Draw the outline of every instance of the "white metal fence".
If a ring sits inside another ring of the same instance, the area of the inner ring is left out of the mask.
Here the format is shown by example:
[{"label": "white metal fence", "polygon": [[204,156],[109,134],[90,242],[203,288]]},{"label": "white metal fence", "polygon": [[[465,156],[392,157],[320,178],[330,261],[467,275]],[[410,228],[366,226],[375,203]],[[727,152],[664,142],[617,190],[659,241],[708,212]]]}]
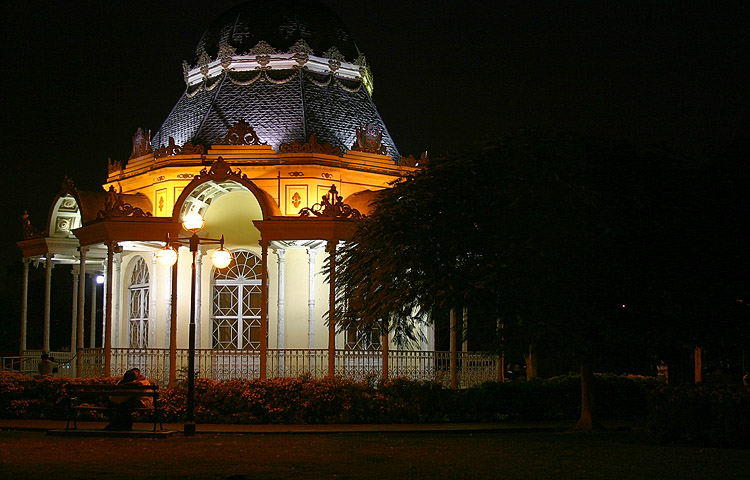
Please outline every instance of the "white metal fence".
[{"label": "white metal fence", "polygon": [[[219,380],[260,378],[260,355],[258,351],[246,350],[230,350],[196,349],[195,364],[197,376]],[[388,352],[388,377],[438,382],[446,386],[450,385],[450,352],[393,350]],[[266,378],[309,376],[321,378],[328,374],[328,349],[268,349],[267,353]],[[132,367],[138,367],[143,374],[163,385],[168,385],[170,368],[169,349],[139,349],[113,348],[111,356],[111,374],[117,377]],[[369,378],[378,379],[383,376],[383,359],[381,351],[336,350],[335,375],[361,381]],[[498,357],[477,352],[457,352],[456,375],[458,388],[465,388],[498,378]],[[104,375],[104,350],[100,348],[87,348],[78,351],[81,361],[80,377],[92,377]],[[187,377],[188,349],[177,349],[175,367],[177,381]],[[58,360],[60,376],[75,376],[76,360],[68,353],[66,357],[62,352]],[[20,360],[24,373],[34,373],[40,359],[40,352],[27,352]]]}]

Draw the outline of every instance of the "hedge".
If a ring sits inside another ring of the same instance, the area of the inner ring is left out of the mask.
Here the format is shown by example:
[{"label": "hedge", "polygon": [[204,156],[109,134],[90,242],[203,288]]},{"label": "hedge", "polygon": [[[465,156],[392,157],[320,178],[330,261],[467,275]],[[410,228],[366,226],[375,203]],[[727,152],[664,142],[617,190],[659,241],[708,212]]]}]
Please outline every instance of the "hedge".
[{"label": "hedge", "polygon": [[[424,423],[480,421],[576,419],[580,412],[580,381],[576,375],[528,382],[490,382],[464,390],[445,389],[438,383],[401,379],[355,381],[339,377],[315,378],[304,376],[296,378],[285,378],[217,381],[204,378],[196,378],[196,420],[201,423],[274,423],[303,424],[338,423]],[[117,378],[74,379],[36,376],[30,377],[4,371],[0,375],[0,418],[63,419],[67,400],[66,386],[71,383],[113,383]],[[594,385],[598,412],[602,418],[630,418],[647,415],[647,392],[655,386],[652,380],[598,374]],[[167,421],[180,421],[185,413],[185,388],[181,386],[162,389],[161,394]]]}]

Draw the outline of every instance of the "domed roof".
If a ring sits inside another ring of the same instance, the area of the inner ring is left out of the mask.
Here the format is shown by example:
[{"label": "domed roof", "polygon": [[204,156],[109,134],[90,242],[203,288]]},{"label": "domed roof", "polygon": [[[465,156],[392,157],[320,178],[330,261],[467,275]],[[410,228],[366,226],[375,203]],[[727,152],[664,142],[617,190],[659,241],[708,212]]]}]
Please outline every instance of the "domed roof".
[{"label": "domed roof", "polygon": [[372,77],[369,67],[340,18],[321,3],[311,0],[254,0],[237,5],[219,17],[205,32],[197,46],[195,62],[192,66],[183,61],[183,73],[187,89],[150,142],[154,150],[171,145],[183,146],[187,143],[213,145],[225,138],[232,127],[242,122],[252,127],[259,141],[281,151],[283,145],[298,142],[305,143],[314,134],[320,143],[329,143],[343,151],[362,148],[362,132],[377,139],[378,153],[388,154],[398,164],[400,155],[372,100]]},{"label": "domed roof", "polygon": [[317,56],[321,56],[332,47],[336,47],[351,63],[358,58],[360,54],[345,24],[333,11],[319,2],[311,0],[278,0],[268,1],[250,0],[242,3],[230,9],[215,20],[208,28],[201,38],[196,49],[194,63],[198,63],[203,51],[213,58],[218,56],[221,45],[226,44],[232,47],[239,53],[248,52],[262,40],[277,50],[285,52],[301,39],[305,41]]}]

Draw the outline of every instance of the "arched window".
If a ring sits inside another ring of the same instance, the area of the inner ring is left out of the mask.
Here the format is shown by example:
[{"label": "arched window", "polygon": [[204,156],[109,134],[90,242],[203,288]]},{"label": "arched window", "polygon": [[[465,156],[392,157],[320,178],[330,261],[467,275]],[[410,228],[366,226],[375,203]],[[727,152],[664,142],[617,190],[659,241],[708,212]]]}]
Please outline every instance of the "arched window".
[{"label": "arched window", "polygon": [[212,319],[212,345],[214,349],[242,349],[257,350],[260,346],[261,292],[261,277],[262,267],[259,257],[248,251],[234,250],[232,263],[225,269],[216,270],[214,276]]},{"label": "arched window", "polygon": [[147,264],[140,256],[136,261],[131,274],[128,290],[129,296],[129,336],[128,334],[130,348],[148,348],[148,342],[149,297],[149,274]]}]

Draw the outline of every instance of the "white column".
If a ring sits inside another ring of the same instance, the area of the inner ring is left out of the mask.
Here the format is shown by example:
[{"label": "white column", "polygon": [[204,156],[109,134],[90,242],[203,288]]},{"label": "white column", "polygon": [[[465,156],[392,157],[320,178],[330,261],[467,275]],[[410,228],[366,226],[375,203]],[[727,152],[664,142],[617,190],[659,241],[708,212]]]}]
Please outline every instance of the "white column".
[{"label": "white column", "polygon": [[195,348],[200,350],[201,346],[202,329],[201,328],[201,315],[202,281],[202,261],[203,253],[199,250],[196,254],[196,280],[195,303],[195,326],[196,330],[195,341]]},{"label": "white column", "polygon": [[315,308],[316,304],[315,299],[315,274],[316,256],[319,250],[312,248],[307,248],[308,258],[309,263],[308,282],[309,291],[308,298],[308,349],[315,349]]},{"label": "white column", "polygon": [[122,281],[121,276],[121,271],[122,261],[121,254],[117,253],[113,258],[113,267],[114,271],[113,276],[113,323],[112,327],[113,331],[112,347],[117,348],[123,347],[120,343],[120,335],[122,315],[121,306],[120,308],[122,292],[121,285]]},{"label": "white column", "polygon": [[[108,290],[112,289],[111,279],[110,276],[111,272],[107,267],[110,258],[114,259],[114,253],[109,251],[112,247],[108,247],[108,261],[103,266],[104,285],[102,298],[103,312],[102,342],[102,348],[105,345],[107,336],[107,330],[106,325],[108,316],[110,316],[110,323],[111,321],[111,313],[108,309],[108,306],[111,306],[111,299],[108,294]],[[110,349],[111,347],[111,340],[110,342]],[[110,324],[110,330],[111,328],[111,322]]]},{"label": "white column", "polygon": [[22,357],[26,349],[27,333],[28,301],[28,279],[30,259],[24,257],[23,262],[22,291],[21,308],[21,320],[20,343],[20,348],[19,355]]},{"label": "white column", "polygon": [[84,348],[84,324],[85,316],[84,312],[86,283],[85,285],[86,258],[88,250],[88,247],[79,247],[79,272],[77,292],[78,292],[77,323],[75,348],[76,352],[76,376],[80,377],[83,363],[83,359],[80,351]]},{"label": "white column", "polygon": [[149,283],[150,287],[149,296],[150,305],[149,306],[149,329],[147,347],[156,347],[156,322],[157,314],[156,316],[157,300],[157,269],[158,265],[156,252],[155,251],[151,253],[151,265]]},{"label": "white column", "polygon": [[51,299],[51,284],[52,270],[54,267],[52,260],[55,254],[48,253],[45,264],[45,287],[43,337],[43,343],[42,350],[46,352],[50,352],[50,329]]},{"label": "white column", "polygon": [[78,303],[78,290],[80,267],[76,265],[74,265],[71,270],[72,280],[73,284],[72,301],[71,335],[70,346],[70,351],[72,355],[76,351],[77,327],[77,321],[78,313],[77,315]]},{"label": "white column", "polygon": [[166,296],[165,319],[165,329],[164,348],[170,348],[171,342],[170,343],[171,334],[172,312],[172,268],[167,268],[165,272],[164,290]]},{"label": "white column", "polygon": [[277,332],[277,347],[280,351],[285,348],[285,257],[286,249],[280,248],[275,251],[278,257],[278,294],[277,309],[278,313]]},{"label": "white column", "polygon": [[96,348],[96,337],[95,333],[96,329],[97,295],[97,285],[96,278],[99,274],[97,272],[93,272],[90,276],[91,286],[90,322],[89,348]]}]

